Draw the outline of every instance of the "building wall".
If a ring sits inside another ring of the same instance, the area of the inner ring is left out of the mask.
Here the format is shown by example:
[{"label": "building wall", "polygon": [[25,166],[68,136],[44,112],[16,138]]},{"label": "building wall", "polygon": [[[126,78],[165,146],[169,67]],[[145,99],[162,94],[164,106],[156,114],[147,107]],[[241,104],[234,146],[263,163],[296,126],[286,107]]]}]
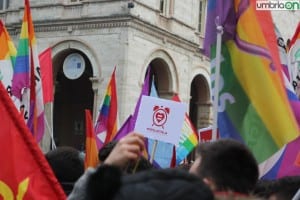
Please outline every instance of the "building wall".
[{"label": "building wall", "polygon": [[[98,109],[102,102],[108,82],[114,66],[117,66],[117,82],[119,105],[119,117],[120,125],[133,112],[141,89],[147,67],[154,58],[162,58],[168,65],[171,76],[170,88],[163,92],[170,94],[178,93],[182,101],[189,104],[191,97],[191,84],[194,78],[199,75],[209,86],[210,78],[209,60],[200,53],[203,42],[203,36],[197,31],[199,12],[199,0],[167,0],[168,9],[163,14],[160,10],[160,0],[133,0],[134,8],[127,7],[130,1],[122,0],[84,0],[78,3],[72,3],[68,0],[31,0],[31,9],[38,45],[39,52],[49,47],[53,47],[53,58],[64,50],[72,48],[82,51],[90,60],[93,70],[93,75],[99,81],[94,85],[97,89],[96,101],[94,111]],[[0,12],[0,18],[4,20],[11,35],[17,45],[23,14],[23,0],[11,0],[9,9],[5,12]],[[291,12],[273,11],[273,17],[284,38],[290,38],[294,32],[300,16],[298,12]],[[199,105],[200,118],[195,120],[196,129],[211,122],[210,87],[200,92],[205,94]],[[49,144],[49,139],[43,145]]]},{"label": "building wall", "polygon": [[[53,58],[65,49],[77,49],[84,53],[90,60],[93,70],[93,74],[98,80],[97,86],[96,110],[101,105],[110,76],[114,67],[117,66],[117,82],[119,105],[119,117],[120,125],[133,112],[141,89],[147,67],[154,58],[162,58],[168,65],[171,76],[171,88],[164,92],[172,94],[178,93],[182,101],[189,103],[190,99],[190,88],[193,77],[204,71],[208,82],[209,61],[200,54],[200,37],[196,34],[198,0],[192,0],[183,1],[177,0],[169,0],[170,9],[165,13],[160,13],[160,0],[134,0],[134,8],[128,8],[128,1],[117,0],[111,1],[97,0],[83,1],[79,3],[71,3],[67,0],[31,0],[31,10],[34,23],[39,52],[49,47],[53,47]],[[10,7],[7,12],[0,13],[0,17],[4,20],[11,35],[17,45],[23,13],[23,0],[11,0]],[[47,146],[49,139],[42,145]]]},{"label": "building wall", "polygon": [[272,11],[272,16],[275,23],[282,35],[282,36],[286,42],[288,40],[286,39],[291,39],[294,34],[295,31],[299,22],[300,16],[300,12],[298,11]]}]

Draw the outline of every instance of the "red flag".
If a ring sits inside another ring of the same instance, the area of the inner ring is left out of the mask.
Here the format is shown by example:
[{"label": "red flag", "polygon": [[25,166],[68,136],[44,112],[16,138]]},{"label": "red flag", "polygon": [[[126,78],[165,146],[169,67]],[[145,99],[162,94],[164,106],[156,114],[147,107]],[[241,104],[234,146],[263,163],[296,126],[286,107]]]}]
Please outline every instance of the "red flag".
[{"label": "red flag", "polygon": [[85,169],[87,169],[89,167],[96,167],[99,163],[98,154],[98,150],[96,142],[95,134],[94,132],[92,118],[89,110],[86,109],[85,111],[86,127],[86,135],[85,158]]},{"label": "red flag", "polygon": [[0,151],[2,152],[0,158],[0,195],[4,199],[20,199],[24,200],[41,199],[65,200],[66,196],[57,180],[44,156],[25,123],[22,117],[17,110],[7,93],[1,82],[0,85],[0,111],[1,115],[0,124]]},{"label": "red flag", "polygon": [[50,48],[48,48],[43,51],[43,52],[39,54],[39,58],[41,70],[42,85],[43,91],[43,95],[44,103],[54,102],[53,101],[53,74],[52,69],[53,71],[52,60],[52,49]]}]

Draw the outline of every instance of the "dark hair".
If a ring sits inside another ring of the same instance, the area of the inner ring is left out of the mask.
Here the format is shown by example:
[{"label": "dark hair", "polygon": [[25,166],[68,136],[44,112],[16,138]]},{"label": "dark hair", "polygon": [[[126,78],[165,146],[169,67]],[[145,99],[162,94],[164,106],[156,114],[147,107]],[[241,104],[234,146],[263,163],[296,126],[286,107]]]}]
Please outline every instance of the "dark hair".
[{"label": "dark hair", "polygon": [[180,169],[157,169],[155,170],[150,170],[142,172],[132,175],[124,176],[122,182],[122,186],[120,190],[115,197],[114,200],[122,200],[124,199],[137,200],[141,199],[146,200],[154,200],[158,199],[173,200],[185,199],[183,200],[194,200],[198,199],[205,200],[213,200],[214,198],[212,192],[206,184],[201,180],[197,177],[187,172]]},{"label": "dark hair", "polygon": [[269,198],[269,196],[273,193],[275,181],[276,180],[259,179],[252,192],[252,194],[258,197],[267,198],[265,199]]},{"label": "dark hair", "polygon": [[118,142],[114,140],[110,142],[103,146],[98,152],[98,157],[100,161],[100,162],[104,162],[105,160],[109,155],[117,143]]},{"label": "dark hair", "polygon": [[58,147],[54,150],[52,150],[46,153],[45,156],[55,175],[59,182],[62,186],[66,194],[69,194],[73,188],[74,183],[75,183],[80,176],[84,173],[84,163],[81,157],[80,156],[80,152],[76,149],[72,147],[64,146],[60,147]]},{"label": "dark hair", "polygon": [[282,177],[278,179],[274,180],[263,180],[259,181],[253,192],[256,196],[260,197],[269,198],[272,196],[276,197],[276,199],[281,200],[288,200],[292,199],[295,194],[296,194],[300,187],[300,176],[285,176],[287,177]]},{"label": "dark hair", "polygon": [[237,141],[230,139],[220,139],[216,141],[209,143],[204,143],[199,145],[198,150],[201,159],[200,164],[198,168],[198,175],[202,178],[208,178],[212,180],[215,185],[216,190],[221,191],[230,190],[236,192],[243,193],[247,194],[251,192],[257,182],[259,173],[257,163],[254,157],[247,147],[243,144]]},{"label": "dark hair", "polygon": [[[134,169],[136,173],[137,172],[153,168],[153,166],[145,157],[141,156],[140,157],[137,164],[137,166],[135,162],[130,162],[126,167],[123,172],[127,174],[132,174]],[[112,141],[108,143],[101,148],[98,153],[98,157],[101,162],[104,162],[105,160],[109,155],[117,143],[119,141]]]}]

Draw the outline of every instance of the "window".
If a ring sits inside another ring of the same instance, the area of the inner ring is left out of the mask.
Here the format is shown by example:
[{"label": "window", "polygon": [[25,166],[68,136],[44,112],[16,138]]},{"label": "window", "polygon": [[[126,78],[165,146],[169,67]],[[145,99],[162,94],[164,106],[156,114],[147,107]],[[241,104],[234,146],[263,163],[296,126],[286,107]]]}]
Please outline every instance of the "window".
[{"label": "window", "polygon": [[159,8],[161,13],[165,13],[165,0],[160,0],[160,8]]},{"label": "window", "polygon": [[173,1],[171,0],[160,0],[159,9],[161,14],[165,15],[163,16],[168,16],[172,14],[171,8],[173,5]]},{"label": "window", "polygon": [[4,10],[8,8],[9,4],[9,0],[0,0],[0,10]]},{"label": "window", "polygon": [[200,33],[204,33],[205,24],[206,8],[206,0],[200,0],[199,5],[199,10],[198,25],[198,32]]}]

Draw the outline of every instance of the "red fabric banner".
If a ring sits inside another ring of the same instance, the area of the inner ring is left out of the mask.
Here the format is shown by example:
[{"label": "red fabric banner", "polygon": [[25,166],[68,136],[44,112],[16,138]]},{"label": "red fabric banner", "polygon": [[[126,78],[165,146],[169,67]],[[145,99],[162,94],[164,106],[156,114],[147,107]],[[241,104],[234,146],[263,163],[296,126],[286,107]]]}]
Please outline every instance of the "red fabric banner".
[{"label": "red fabric banner", "polygon": [[52,60],[52,49],[50,48],[48,48],[39,54],[39,58],[41,70],[42,83],[43,95],[44,103],[48,103],[53,102],[53,74],[52,67],[53,69]]},{"label": "red fabric banner", "polygon": [[18,111],[8,95],[2,83],[0,83],[0,132],[0,149],[1,153],[0,158],[0,199],[17,199],[28,200],[38,199],[43,200],[49,199],[56,200],[65,200],[66,197],[62,189],[54,175],[48,163],[39,147]]}]

